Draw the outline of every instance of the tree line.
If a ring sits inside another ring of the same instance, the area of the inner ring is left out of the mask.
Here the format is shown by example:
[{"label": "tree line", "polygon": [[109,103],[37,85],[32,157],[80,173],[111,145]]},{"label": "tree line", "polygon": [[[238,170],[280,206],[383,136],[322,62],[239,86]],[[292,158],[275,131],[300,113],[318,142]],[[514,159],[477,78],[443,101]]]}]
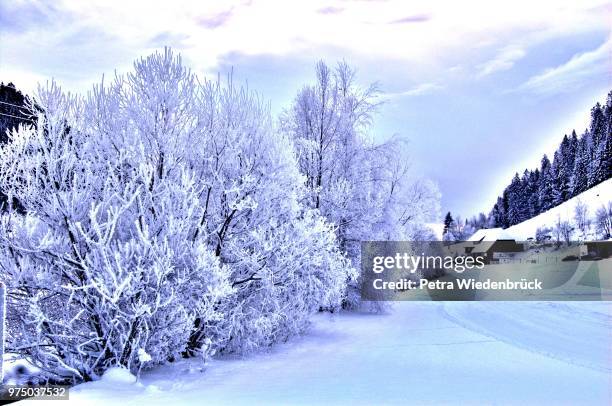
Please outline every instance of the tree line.
[{"label": "tree line", "polygon": [[8,125],[7,139],[0,147],[0,188],[8,198],[0,217],[0,278],[8,286],[8,350],[21,355],[56,379],[77,382],[95,379],[112,366],[122,366],[136,373],[142,368],[174,361],[177,357],[209,357],[216,353],[246,353],[281,342],[307,329],[312,312],[364,306],[359,299],[359,240],[412,239],[432,234],[424,224],[437,216],[439,193],[432,181],[411,179],[403,160],[392,159],[404,145],[398,138],[375,144],[369,132],[377,107],[377,88],[358,86],[353,69],[343,62],[331,67],[322,62],[317,64],[315,81],[304,86],[278,120],[272,117],[267,103],[258,95],[232,81],[199,79],[169,48],[136,61],[131,72],[94,86],[86,95],[67,94],[54,82],[41,86],[31,100],[22,100],[35,119]]},{"label": "tree line", "polygon": [[[540,167],[533,170],[526,169],[521,176],[516,172],[513,179],[498,198],[489,214],[482,213],[465,219],[447,212],[443,220],[443,236],[445,240],[465,240],[481,228],[506,228],[530,219],[576,196],[594,186],[612,177],[612,91],[608,94],[605,106],[598,103],[591,109],[590,125],[580,137],[574,130],[570,135],[564,136],[551,161],[546,154],[542,157]],[[610,234],[609,224],[612,211],[612,203],[596,210],[594,222],[598,234],[603,238],[609,238]],[[576,220],[577,227],[584,236],[591,223]],[[585,214],[575,215],[583,220]],[[548,234],[556,228],[551,225]],[[547,234],[542,230],[541,235]]]},{"label": "tree line", "polygon": [[517,172],[510,183],[498,198],[489,215],[489,226],[507,228],[536,216],[564,202],[598,184],[612,177],[612,92],[609,92],[605,106],[598,103],[592,108],[589,128],[579,137],[574,130],[571,135],[565,135],[554,154],[552,162],[546,154],[542,157],[540,167],[533,170],[525,170],[521,176]]}]

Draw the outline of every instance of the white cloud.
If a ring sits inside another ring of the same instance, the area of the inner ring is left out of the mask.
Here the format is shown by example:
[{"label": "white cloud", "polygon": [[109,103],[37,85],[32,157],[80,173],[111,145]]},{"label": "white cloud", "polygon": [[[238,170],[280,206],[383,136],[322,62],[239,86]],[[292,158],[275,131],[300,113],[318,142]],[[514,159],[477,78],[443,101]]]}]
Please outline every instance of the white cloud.
[{"label": "white cloud", "polygon": [[[235,53],[245,55],[305,56],[314,60],[322,57],[335,58],[339,54],[368,58],[374,62],[389,61],[419,67],[426,75],[445,71],[460,59],[473,58],[476,44],[501,47],[518,33],[538,32],[540,40],[580,32],[607,29],[609,22],[605,13],[596,10],[608,0],[541,0],[519,0],[504,3],[481,0],[454,2],[439,0],[416,4],[402,0],[390,0],[383,2],[357,2],[313,0],[306,2],[290,2],[282,0],[240,0],[214,1],[178,0],[159,2],[140,0],[123,1],[97,0],[62,0],[54,4],[52,17],[58,21],[58,15],[71,17],[69,23],[55,24],[42,20],[22,30],[12,30],[0,25],[3,43],[10,44],[0,63],[2,68],[6,67],[35,75],[54,76],[67,85],[77,85],[67,68],[60,71],[40,70],[41,66],[60,66],[62,59],[72,52],[70,43],[62,42],[69,32],[102,31],[112,35],[113,41],[102,35],[88,43],[91,50],[100,50],[99,65],[87,70],[93,82],[109,67],[125,68],[136,58],[161,45],[153,39],[168,38],[168,44],[177,47],[195,70],[213,72],[224,55]],[[508,68],[521,57],[525,47],[502,51],[498,57],[480,66],[481,73],[488,74]],[[15,2],[7,5],[2,14],[11,15],[14,4],[25,7],[32,2]],[[41,61],[32,61],[34,55],[43,55]],[[88,60],[80,65],[95,63]]]},{"label": "white cloud", "polygon": [[556,67],[547,70],[540,74],[533,76],[520,86],[518,90],[522,90],[540,94],[561,93],[575,90],[586,82],[600,76],[603,78],[607,75],[609,75],[612,56],[612,35],[604,43],[594,50],[574,55],[570,60]]},{"label": "white cloud", "polygon": [[525,50],[516,46],[507,46],[498,53],[496,57],[479,66],[478,76],[480,77],[487,76],[495,72],[508,70],[512,68],[517,61],[523,58],[526,54]]},{"label": "white cloud", "polygon": [[424,83],[408,90],[400,92],[390,93],[385,93],[383,97],[388,100],[403,97],[411,97],[425,95],[434,92],[443,88],[441,85],[434,83]]}]

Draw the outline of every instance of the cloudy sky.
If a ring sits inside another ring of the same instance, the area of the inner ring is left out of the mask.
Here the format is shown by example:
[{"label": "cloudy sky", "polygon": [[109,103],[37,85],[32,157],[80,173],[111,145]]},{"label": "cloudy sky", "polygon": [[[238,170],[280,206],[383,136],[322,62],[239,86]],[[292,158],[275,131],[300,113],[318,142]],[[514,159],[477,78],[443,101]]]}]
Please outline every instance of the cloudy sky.
[{"label": "cloudy sky", "polygon": [[70,91],[85,91],[104,74],[127,71],[134,59],[167,45],[181,52],[186,63],[197,73],[208,76],[229,71],[270,100],[275,114],[288,105],[301,85],[312,80],[314,63],[320,58],[332,63],[343,58],[358,70],[358,80],[364,85],[378,81],[386,99],[372,132],[379,141],[395,134],[407,138],[411,146],[410,160],[415,174],[437,180],[443,193],[443,208],[464,215],[489,210],[496,196],[516,171],[537,165],[542,153],[551,152],[565,132],[586,127],[589,108],[612,88],[612,2],[595,0],[513,1],[396,1],[392,0],[280,1],[159,1],[110,0],[0,1],[0,80],[13,82],[20,88],[30,92],[38,82],[54,78]]}]

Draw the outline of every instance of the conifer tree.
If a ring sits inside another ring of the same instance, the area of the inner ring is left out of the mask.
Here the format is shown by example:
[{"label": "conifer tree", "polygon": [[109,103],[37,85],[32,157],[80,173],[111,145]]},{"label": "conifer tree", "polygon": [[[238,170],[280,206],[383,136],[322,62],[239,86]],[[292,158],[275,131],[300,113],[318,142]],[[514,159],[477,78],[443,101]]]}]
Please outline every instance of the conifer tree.
[{"label": "conifer tree", "polygon": [[502,198],[498,197],[497,201],[494,205],[489,215],[489,225],[493,228],[502,227],[503,218],[503,216],[500,203]]},{"label": "conifer tree", "polygon": [[602,165],[605,160],[605,146],[601,148],[606,142],[606,119],[604,113],[604,111],[598,102],[591,111],[591,118],[589,134],[591,141],[590,159],[587,174],[587,186],[589,188],[597,184],[606,179],[607,168],[604,168]]},{"label": "conifer tree", "polygon": [[515,174],[508,190],[508,219],[509,225],[517,224],[523,221],[527,218],[526,211],[528,207],[525,197],[525,183],[524,179],[519,178],[518,173]]},{"label": "conifer tree", "polygon": [[537,169],[534,171],[528,171],[526,177],[527,178],[525,187],[526,191],[527,218],[532,218],[540,213],[539,209],[538,188],[539,174],[539,170]]},{"label": "conifer tree", "polygon": [[454,220],[450,212],[447,212],[447,213],[444,220],[444,225],[443,234],[447,234],[452,227],[453,223],[454,225]]},{"label": "conifer tree", "polygon": [[553,182],[554,181],[550,161],[546,155],[544,155],[541,161],[541,163],[538,196],[540,210],[543,212],[553,207],[553,195],[554,191]]},{"label": "conifer tree", "polygon": [[506,188],[502,194],[502,197],[499,199],[500,205],[501,220],[500,225],[502,228],[506,228],[510,226],[509,220],[508,217],[509,203],[509,199],[508,188]]},{"label": "conifer tree", "polygon": [[606,180],[612,177],[612,90],[608,95],[605,106],[598,111],[594,112],[595,118],[591,125],[591,131],[599,134],[597,136],[598,142],[593,154],[592,168],[590,174],[590,180],[593,184],[597,184]]},{"label": "conifer tree", "polygon": [[571,193],[570,186],[574,160],[573,154],[576,153],[571,150],[571,142],[569,137],[565,135],[559,148],[555,153],[552,165],[552,171],[554,178],[554,193],[553,202],[554,206],[558,205],[569,199],[570,193]]},{"label": "conifer tree", "polygon": [[588,145],[588,132],[586,132],[578,141],[574,166],[573,173],[571,191],[572,189],[571,197],[575,196],[588,189],[589,150]]}]

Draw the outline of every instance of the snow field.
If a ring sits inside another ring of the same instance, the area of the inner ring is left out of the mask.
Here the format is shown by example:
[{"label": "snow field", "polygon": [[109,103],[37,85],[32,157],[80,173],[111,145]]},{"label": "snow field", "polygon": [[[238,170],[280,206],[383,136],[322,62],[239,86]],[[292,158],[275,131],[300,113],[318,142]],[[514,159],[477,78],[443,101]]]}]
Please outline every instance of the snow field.
[{"label": "snow field", "polygon": [[71,402],[80,405],[99,405],[106,404],[143,405],[308,404],[468,404],[608,405],[610,401],[612,326],[612,304],[601,302],[399,302],[387,315],[345,314],[338,315],[320,314],[315,317],[312,330],[305,336],[252,357],[217,359],[206,365],[196,360],[184,360],[146,372],[136,384],[127,379],[106,379],[77,386],[71,391]]}]

